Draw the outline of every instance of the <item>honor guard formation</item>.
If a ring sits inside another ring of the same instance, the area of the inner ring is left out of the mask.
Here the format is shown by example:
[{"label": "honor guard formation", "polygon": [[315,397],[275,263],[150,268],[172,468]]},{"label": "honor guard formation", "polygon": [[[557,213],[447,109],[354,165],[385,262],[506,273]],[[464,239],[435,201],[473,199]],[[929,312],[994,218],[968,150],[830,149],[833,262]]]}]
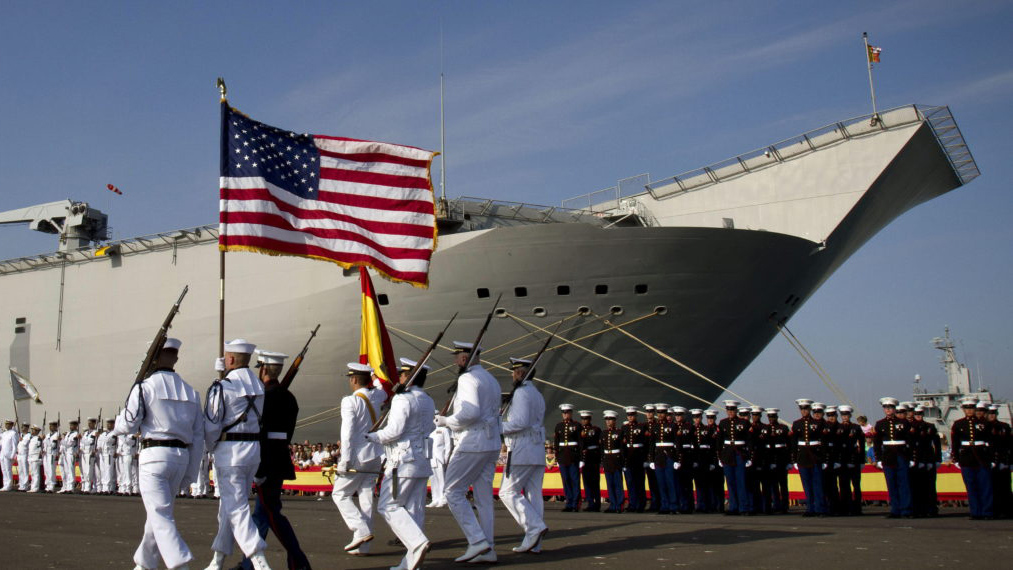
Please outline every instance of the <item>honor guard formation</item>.
[{"label": "honor guard formation", "polygon": [[[603,411],[604,428],[595,425],[595,412],[563,404],[551,439],[545,434],[545,401],[533,382],[537,359],[511,358],[512,390],[502,395],[499,382],[481,365],[479,344],[454,341],[454,358],[460,372],[450,399],[441,410],[424,390],[429,366],[402,357],[397,384],[385,381],[368,364],[348,363],[346,376],[350,393],[341,400],[340,454],[333,468],[332,499],[349,532],[345,553],[365,557],[374,539],[375,511],[396,536],[405,553],[393,570],[419,569],[433,545],[426,535],[425,509],[448,506],[467,543],[456,563],[497,563],[494,519],[494,475],[499,461],[504,469],[498,497],[524,536],[512,553],[541,553],[547,533],[543,484],[547,465],[557,465],[564,492],[563,512],[765,515],[788,513],[788,471],[797,470],[805,495],[803,517],[862,515],[862,466],[872,463],[886,476],[890,517],[937,517],[936,476],[943,459],[942,434],[924,420],[925,407],[883,397],[883,418],[866,428],[853,421],[850,405],[829,406],[806,399],[796,400],[800,416],[789,425],[779,419],[779,410],[724,401],[725,414],[660,403],[625,407],[625,423],[614,409]],[[135,384],[116,418],[89,417],[84,431],[74,419],[62,433],[59,419],[38,426],[5,421],[0,440],[3,491],[140,495],[148,517],[134,559],[137,569],[186,568],[195,557],[174,526],[173,501],[183,491],[206,494],[210,467],[220,504],[208,570],[222,570],[237,544],[242,558],[237,568],[268,569],[264,551],[269,530],[285,548],[288,568],[311,568],[292,527],[281,511],[282,484],[296,475],[289,450],[300,406],[280,377],[287,355],[260,350],[243,338],[226,343],[214,367],[222,377],[212,383],[204,399],[173,370],[183,343],[169,337],[154,358],[151,373]],[[953,424],[950,436],[951,460],[963,475],[971,519],[1010,517],[1010,426],[997,419],[997,407],[968,398],[961,403],[966,416]],[[56,477],[58,464],[61,474],[80,472],[79,485],[73,477]],[[15,462],[20,472],[16,488],[12,471]],[[599,483],[603,474],[606,504]]]}]

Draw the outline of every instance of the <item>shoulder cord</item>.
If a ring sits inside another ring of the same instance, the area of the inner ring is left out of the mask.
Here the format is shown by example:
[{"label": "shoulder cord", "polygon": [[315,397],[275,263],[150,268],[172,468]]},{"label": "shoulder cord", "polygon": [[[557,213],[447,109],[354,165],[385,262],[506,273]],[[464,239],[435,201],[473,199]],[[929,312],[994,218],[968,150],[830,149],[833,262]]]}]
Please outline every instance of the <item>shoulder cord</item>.
[{"label": "shoulder cord", "polygon": [[[128,393],[127,399],[124,404],[124,418],[128,423],[132,423],[139,418],[142,420],[146,417],[147,410],[147,406],[141,387],[143,380],[140,380],[135,382]],[[129,405],[130,397],[136,387],[138,391],[138,401],[137,412],[131,412]]]},{"label": "shoulder cord", "polygon": [[[205,399],[204,414],[207,420],[212,423],[218,423],[224,420],[225,409],[224,404],[224,399],[222,395],[222,391],[221,380],[215,379],[206,392]],[[218,396],[218,404],[216,409],[211,409],[212,396]]]}]

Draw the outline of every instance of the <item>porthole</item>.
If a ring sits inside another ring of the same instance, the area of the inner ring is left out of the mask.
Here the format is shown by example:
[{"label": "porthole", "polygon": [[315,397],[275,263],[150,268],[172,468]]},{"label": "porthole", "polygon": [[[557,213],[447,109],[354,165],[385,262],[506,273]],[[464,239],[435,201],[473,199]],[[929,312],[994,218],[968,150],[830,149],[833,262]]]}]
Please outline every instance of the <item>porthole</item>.
[{"label": "porthole", "polygon": [[624,309],[620,306],[614,306],[610,307],[610,313],[614,315],[622,315],[624,311]]},{"label": "porthole", "polygon": [[384,306],[388,305],[389,303],[389,299],[387,295],[388,294],[378,294],[377,298],[379,305]]},{"label": "porthole", "polygon": [[560,285],[558,286],[557,287],[557,295],[564,296],[570,295],[570,286],[566,285]]},{"label": "porthole", "polygon": [[578,314],[583,315],[585,316],[590,314],[591,313],[591,309],[589,307],[585,306],[580,306],[577,310]]},{"label": "porthole", "polygon": [[496,308],[495,313],[494,311],[495,316],[500,317],[502,318],[507,316],[507,310],[502,307],[498,307],[500,308]]},{"label": "porthole", "polygon": [[648,285],[646,284],[637,284],[634,289],[635,293],[635,294],[640,295],[646,294],[648,291]]},{"label": "porthole", "polygon": [[527,295],[527,291],[526,287],[516,287],[515,286],[514,291],[516,297],[526,297]]},{"label": "porthole", "polygon": [[595,286],[595,290],[594,290],[596,295],[604,295],[608,293],[608,285],[604,284],[599,284]]},{"label": "porthole", "polygon": [[543,307],[534,307],[533,312],[534,316],[542,317],[546,316],[547,312],[545,308]]},{"label": "porthole", "polygon": [[666,306],[657,306],[654,308],[654,312],[659,315],[663,315],[667,314],[668,310]]}]

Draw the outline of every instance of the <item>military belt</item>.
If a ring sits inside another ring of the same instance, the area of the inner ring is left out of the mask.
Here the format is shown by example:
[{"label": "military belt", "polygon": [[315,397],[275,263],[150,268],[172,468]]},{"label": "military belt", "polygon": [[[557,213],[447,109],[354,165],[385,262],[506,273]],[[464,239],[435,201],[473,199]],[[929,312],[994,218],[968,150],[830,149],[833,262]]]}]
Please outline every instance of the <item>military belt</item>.
[{"label": "military belt", "polygon": [[260,433],[225,433],[221,439],[223,441],[260,441]]},{"label": "military belt", "polygon": [[821,442],[817,440],[818,441],[811,441],[807,442],[803,441],[798,442],[798,445],[803,446],[812,446],[821,445]]},{"label": "military belt", "polygon": [[702,444],[698,446],[701,449],[710,449],[711,446],[707,444]]},{"label": "military belt", "polygon": [[643,447],[643,444],[639,443],[634,443],[627,446],[635,448],[639,448]]},{"label": "military belt", "polygon": [[883,441],[883,445],[905,445],[908,443],[905,441],[893,440]]},{"label": "military belt", "polygon": [[988,442],[979,441],[969,442],[971,441],[966,441],[961,443],[963,444],[961,445],[968,446],[989,446]]},{"label": "military belt", "polygon": [[141,440],[140,446],[142,450],[153,447],[187,448],[187,444],[182,441],[177,439],[163,440],[146,438]]},{"label": "military belt", "polygon": [[724,440],[724,444],[729,445],[733,444],[736,445],[745,445],[746,443],[745,441],[741,440],[734,440],[736,441],[728,440]]},{"label": "military belt", "polygon": [[604,453],[609,454],[615,454],[620,453],[621,450],[615,449],[617,450],[604,450]]},{"label": "military belt", "polygon": [[682,448],[687,449],[692,449],[694,445],[690,444],[684,444],[683,443]]},{"label": "military belt", "polygon": [[787,444],[774,444],[773,448],[783,448],[787,447]]},{"label": "military belt", "polygon": [[674,442],[659,442],[654,445],[657,447],[670,447],[674,446]]},{"label": "military belt", "polygon": [[562,442],[558,445],[563,446],[577,446],[578,444],[578,442]]}]

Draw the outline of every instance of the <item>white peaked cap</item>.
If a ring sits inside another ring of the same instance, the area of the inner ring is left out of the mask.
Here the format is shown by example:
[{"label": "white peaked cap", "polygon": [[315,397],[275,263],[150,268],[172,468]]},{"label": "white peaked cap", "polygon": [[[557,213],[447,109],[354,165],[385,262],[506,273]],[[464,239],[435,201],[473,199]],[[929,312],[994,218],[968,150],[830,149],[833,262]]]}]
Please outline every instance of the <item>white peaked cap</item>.
[{"label": "white peaked cap", "polygon": [[825,410],[825,404],[821,402],[813,402],[812,407],[813,411],[821,411]]},{"label": "white peaked cap", "polygon": [[989,404],[987,402],[983,401],[979,401],[976,406],[977,409],[983,409],[987,410],[989,408]]},{"label": "white peaked cap", "polygon": [[349,371],[349,375],[356,374],[372,374],[373,370],[369,364],[363,364],[355,362],[349,362],[347,365]]},{"label": "white peaked cap", "polygon": [[256,345],[248,342],[246,339],[238,338],[224,344],[224,352],[228,353],[251,354],[255,351]]},{"label": "white peaked cap", "polygon": [[695,408],[690,410],[689,409],[690,414],[696,416],[702,415],[704,410]]},{"label": "white peaked cap", "polygon": [[564,403],[559,406],[560,411],[573,411],[575,407],[571,404]]},{"label": "white peaked cap", "polygon": [[684,407],[680,406],[673,406],[670,410],[671,413],[677,415],[686,413],[686,409]]},{"label": "white peaked cap", "polygon": [[913,411],[917,414],[923,414],[926,408],[922,405],[916,405]]},{"label": "white peaked cap", "polygon": [[844,413],[852,413],[853,410],[851,406],[847,405],[842,405],[838,407],[838,411],[843,414]]},{"label": "white peaked cap", "polygon": [[768,416],[773,415],[778,415],[779,413],[779,408],[766,408],[766,413]]},{"label": "white peaked cap", "polygon": [[264,351],[256,350],[258,364],[263,364],[270,365],[275,364],[279,365],[283,364],[288,357],[288,355],[278,352]]},{"label": "white peaked cap", "polygon": [[[402,357],[399,359],[401,364],[406,367],[414,368],[418,363],[417,361]],[[431,368],[427,365],[422,365],[422,369],[427,371]]]},{"label": "white peaked cap", "polygon": [[592,416],[592,412],[588,410],[580,410],[577,414],[581,417],[590,417]]},{"label": "white peaked cap", "polygon": [[603,412],[603,417],[606,418],[610,418],[615,419],[618,417],[618,413],[616,411],[612,410],[607,410]]},{"label": "white peaked cap", "polygon": [[635,406],[626,406],[624,409],[626,413],[626,414],[637,413],[639,409]]},{"label": "white peaked cap", "polygon": [[653,411],[656,409],[655,404],[644,404],[643,407],[645,411]]},{"label": "white peaked cap", "polygon": [[724,400],[724,404],[726,409],[731,408],[738,408],[740,403],[736,400]]},{"label": "white peaked cap", "polygon": [[813,404],[812,400],[803,398],[801,399],[797,399],[795,402],[797,406],[801,408],[805,407],[809,407]]},{"label": "white peaked cap", "polygon": [[892,406],[896,407],[899,403],[897,399],[892,397],[884,397],[880,399],[880,405],[884,407],[888,406]]},{"label": "white peaked cap", "polygon": [[755,406],[751,406],[750,410],[751,414],[762,414],[764,410],[765,409],[760,406],[754,405]]},{"label": "white peaked cap", "polygon": [[663,412],[667,412],[669,408],[668,404],[662,403],[653,404],[656,411]]},{"label": "white peaked cap", "polygon": [[961,400],[961,407],[975,407],[977,403],[977,399],[972,397],[968,397]]},{"label": "white peaked cap", "polygon": [[166,338],[165,342],[162,349],[168,349],[179,350],[182,343],[180,339],[174,338]]},{"label": "white peaked cap", "polygon": [[99,420],[95,417],[89,417],[85,419],[87,420],[85,421],[92,422],[96,422]]},{"label": "white peaked cap", "polygon": [[[461,351],[471,352],[474,348],[474,343],[469,342],[453,341],[454,349],[455,352],[463,352]],[[479,345],[478,350],[480,350],[483,348]]]},{"label": "white peaked cap", "polygon": [[836,406],[827,406],[825,410],[827,414],[828,413],[837,413],[838,409]]},{"label": "white peaked cap", "polygon": [[717,416],[718,412],[717,410],[712,409],[708,409],[703,413],[707,416]]},{"label": "white peaked cap", "polygon": [[740,406],[736,409],[738,414],[749,413],[750,411],[750,407],[746,406]]},{"label": "white peaked cap", "polygon": [[999,408],[1000,407],[996,404],[991,404],[989,407],[989,411],[993,411],[998,412]]},{"label": "white peaked cap", "polygon": [[42,430],[41,429],[37,424],[33,424],[30,429],[38,430]]},{"label": "white peaked cap", "polygon": [[897,411],[907,411],[910,409],[909,405],[905,402],[900,402],[896,407]]}]

